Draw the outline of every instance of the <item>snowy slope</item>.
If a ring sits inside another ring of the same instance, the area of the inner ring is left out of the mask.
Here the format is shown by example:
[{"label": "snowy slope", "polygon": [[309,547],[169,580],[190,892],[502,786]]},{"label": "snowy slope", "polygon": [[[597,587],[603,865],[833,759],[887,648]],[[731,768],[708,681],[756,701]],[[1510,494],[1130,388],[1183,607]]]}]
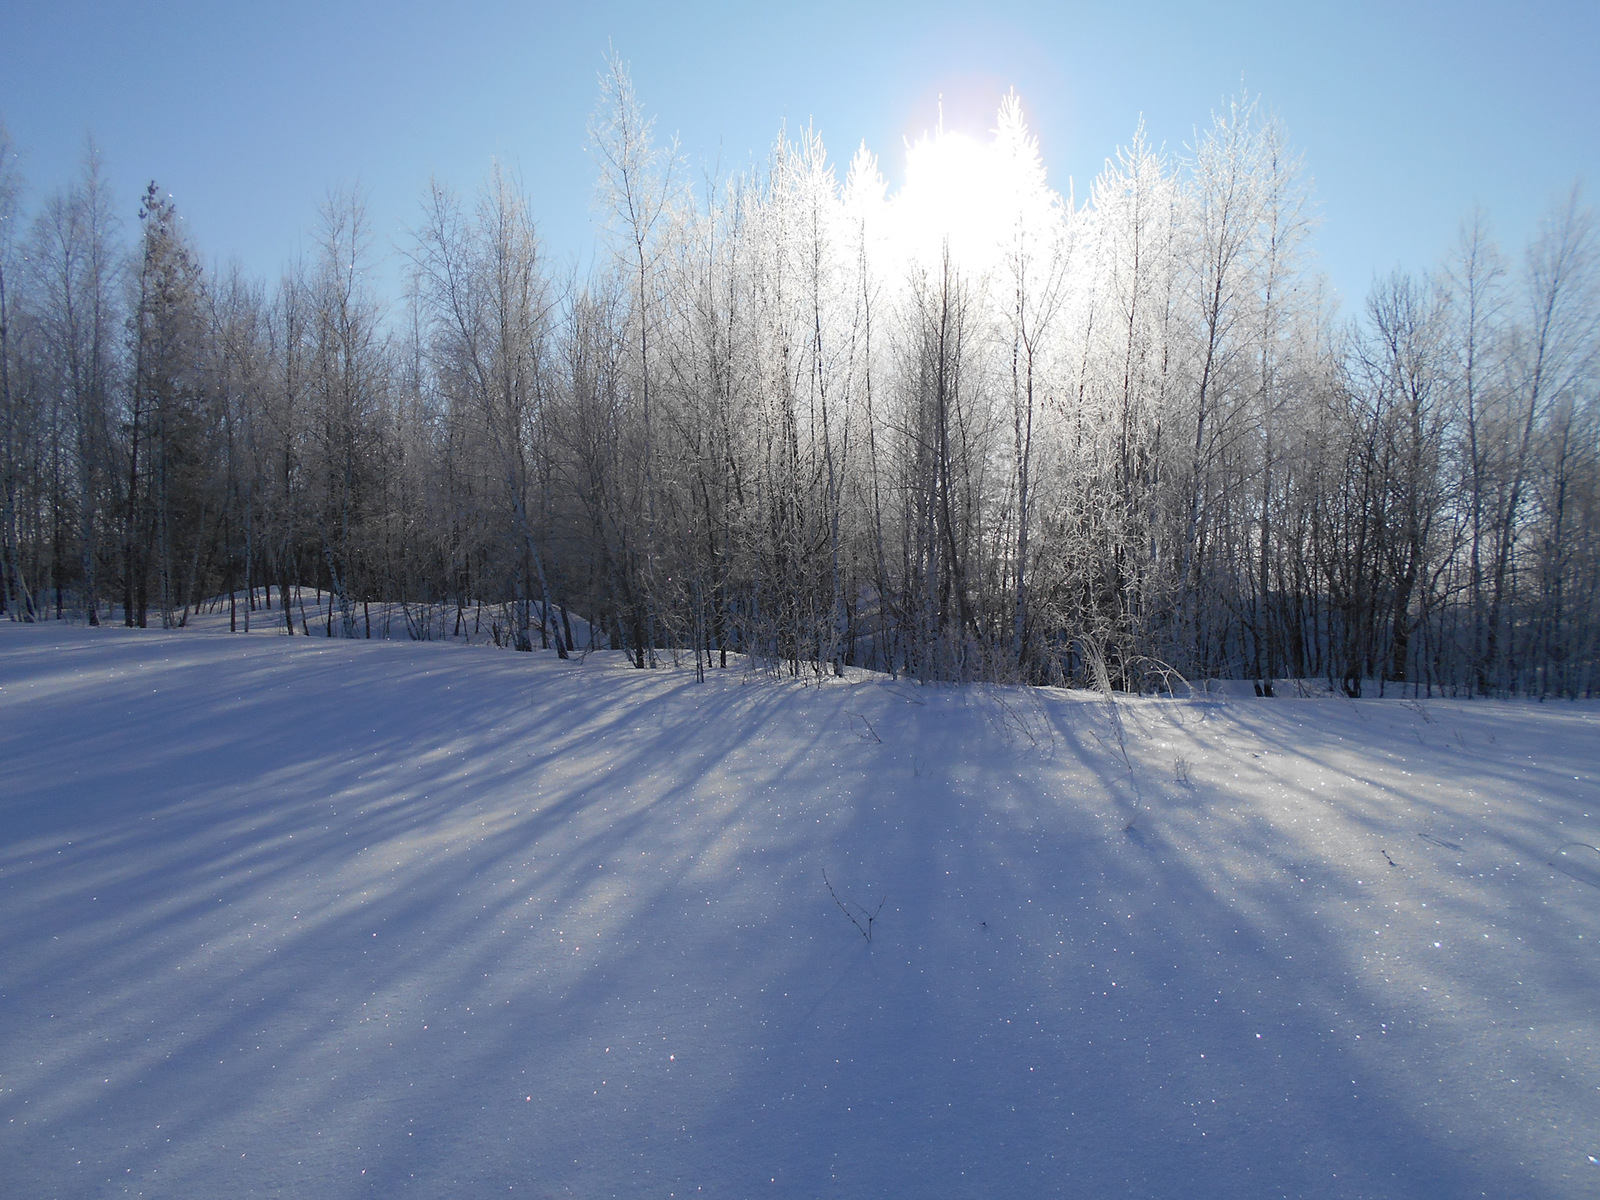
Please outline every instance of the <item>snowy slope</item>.
[{"label": "snowy slope", "polygon": [[[0,626],[0,1194],[10,1197],[149,1196],[1594,1196],[1600,1185],[1600,795],[1600,709],[1591,706],[1335,700],[1122,701],[1125,756],[1104,702],[1068,692],[932,688],[868,677],[818,686],[725,673],[632,672],[613,654],[575,662],[451,645]],[[832,899],[823,872],[842,900],[878,912],[870,945]]]}]

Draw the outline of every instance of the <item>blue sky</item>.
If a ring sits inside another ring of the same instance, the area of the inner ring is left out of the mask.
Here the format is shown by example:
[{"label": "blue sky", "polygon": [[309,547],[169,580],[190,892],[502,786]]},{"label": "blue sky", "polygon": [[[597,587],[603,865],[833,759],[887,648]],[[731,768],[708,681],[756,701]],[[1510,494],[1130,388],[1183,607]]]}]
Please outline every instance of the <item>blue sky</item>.
[{"label": "blue sky", "polygon": [[818,2],[805,6],[509,3],[23,4],[0,9],[0,113],[20,146],[33,200],[70,180],[92,132],[128,221],[148,178],[172,193],[205,254],[273,278],[302,244],[329,187],[357,184],[367,192],[380,249],[404,235],[430,173],[470,190],[497,156],[523,177],[553,255],[576,263],[592,246],[593,167],[585,151],[585,126],[608,42],[630,63],[639,94],[664,134],[677,133],[692,171],[736,168],[764,155],[782,124],[814,123],[840,161],[864,138],[894,182],[904,168],[904,141],[933,125],[942,94],[946,124],[981,134],[1007,87],[1021,93],[1055,185],[1080,193],[1142,116],[1153,139],[1177,151],[1242,82],[1282,116],[1316,180],[1322,223],[1315,243],[1335,288],[1358,302],[1375,272],[1432,265],[1472,204],[1484,205],[1508,249],[1520,245],[1550,201],[1580,179],[1600,189],[1600,4],[1369,4],[883,4]]}]

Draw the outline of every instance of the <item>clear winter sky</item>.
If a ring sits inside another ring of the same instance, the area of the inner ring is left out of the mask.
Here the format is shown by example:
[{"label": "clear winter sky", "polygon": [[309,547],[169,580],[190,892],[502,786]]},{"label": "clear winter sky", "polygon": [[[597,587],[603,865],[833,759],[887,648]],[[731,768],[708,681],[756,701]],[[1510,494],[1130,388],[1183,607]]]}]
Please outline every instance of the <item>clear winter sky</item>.
[{"label": "clear winter sky", "polygon": [[497,156],[524,179],[552,254],[573,263],[593,253],[593,170],[584,135],[608,42],[630,63],[639,96],[665,136],[677,133],[692,171],[739,168],[763,157],[782,124],[814,123],[841,164],[864,138],[894,184],[904,171],[904,141],[934,126],[941,94],[946,126],[982,135],[1007,87],[1019,90],[1056,187],[1083,195],[1106,159],[1143,118],[1153,140],[1177,151],[1242,82],[1283,116],[1315,179],[1323,223],[1315,244],[1336,289],[1358,303],[1374,273],[1433,265],[1471,205],[1484,205],[1508,249],[1519,247],[1551,200],[1581,178],[1600,200],[1600,3],[1077,3],[704,3],[317,3],[7,2],[0,5],[0,116],[12,129],[33,201],[68,182],[92,133],[128,222],[147,179],[171,193],[205,254],[273,280],[304,240],[329,187],[355,183],[366,191],[382,249],[414,222],[429,173],[470,190]]}]

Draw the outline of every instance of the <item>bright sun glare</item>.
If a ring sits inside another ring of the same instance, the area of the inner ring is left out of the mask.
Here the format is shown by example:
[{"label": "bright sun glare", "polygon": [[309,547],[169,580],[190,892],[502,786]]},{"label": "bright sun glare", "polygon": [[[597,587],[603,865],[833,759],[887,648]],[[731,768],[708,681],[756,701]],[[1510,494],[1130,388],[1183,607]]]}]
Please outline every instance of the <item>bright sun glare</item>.
[{"label": "bright sun glare", "polygon": [[953,260],[964,270],[988,271],[999,262],[1021,227],[1038,234],[1060,213],[1060,200],[1047,188],[1034,141],[1027,134],[1013,98],[1000,112],[1000,127],[985,141],[944,129],[924,135],[908,147],[905,183],[892,199],[894,223],[903,252],[930,267],[936,264],[947,244]]},{"label": "bright sun glare", "polygon": [[998,240],[1000,221],[997,214],[1005,197],[997,193],[996,148],[959,133],[940,131],[921,138],[908,148],[905,183],[896,196],[897,215],[910,252],[927,263],[935,262],[947,238],[952,256],[965,267],[986,267]]}]

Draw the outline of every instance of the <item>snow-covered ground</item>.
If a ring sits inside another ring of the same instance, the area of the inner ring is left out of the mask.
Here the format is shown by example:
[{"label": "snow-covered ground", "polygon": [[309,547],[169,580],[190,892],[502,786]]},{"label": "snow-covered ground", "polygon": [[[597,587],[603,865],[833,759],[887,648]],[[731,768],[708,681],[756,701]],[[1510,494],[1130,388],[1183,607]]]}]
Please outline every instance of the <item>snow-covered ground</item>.
[{"label": "snow-covered ground", "polygon": [[571,663],[477,647],[180,632],[0,625],[0,1193],[7,1197],[198,1196],[1596,1196],[1600,1181],[1600,707],[1566,704],[1315,700],[1121,701],[1122,746],[1108,705],[1083,693],[919,686],[870,676],[818,685],[731,673],[635,672],[610,653]]}]

